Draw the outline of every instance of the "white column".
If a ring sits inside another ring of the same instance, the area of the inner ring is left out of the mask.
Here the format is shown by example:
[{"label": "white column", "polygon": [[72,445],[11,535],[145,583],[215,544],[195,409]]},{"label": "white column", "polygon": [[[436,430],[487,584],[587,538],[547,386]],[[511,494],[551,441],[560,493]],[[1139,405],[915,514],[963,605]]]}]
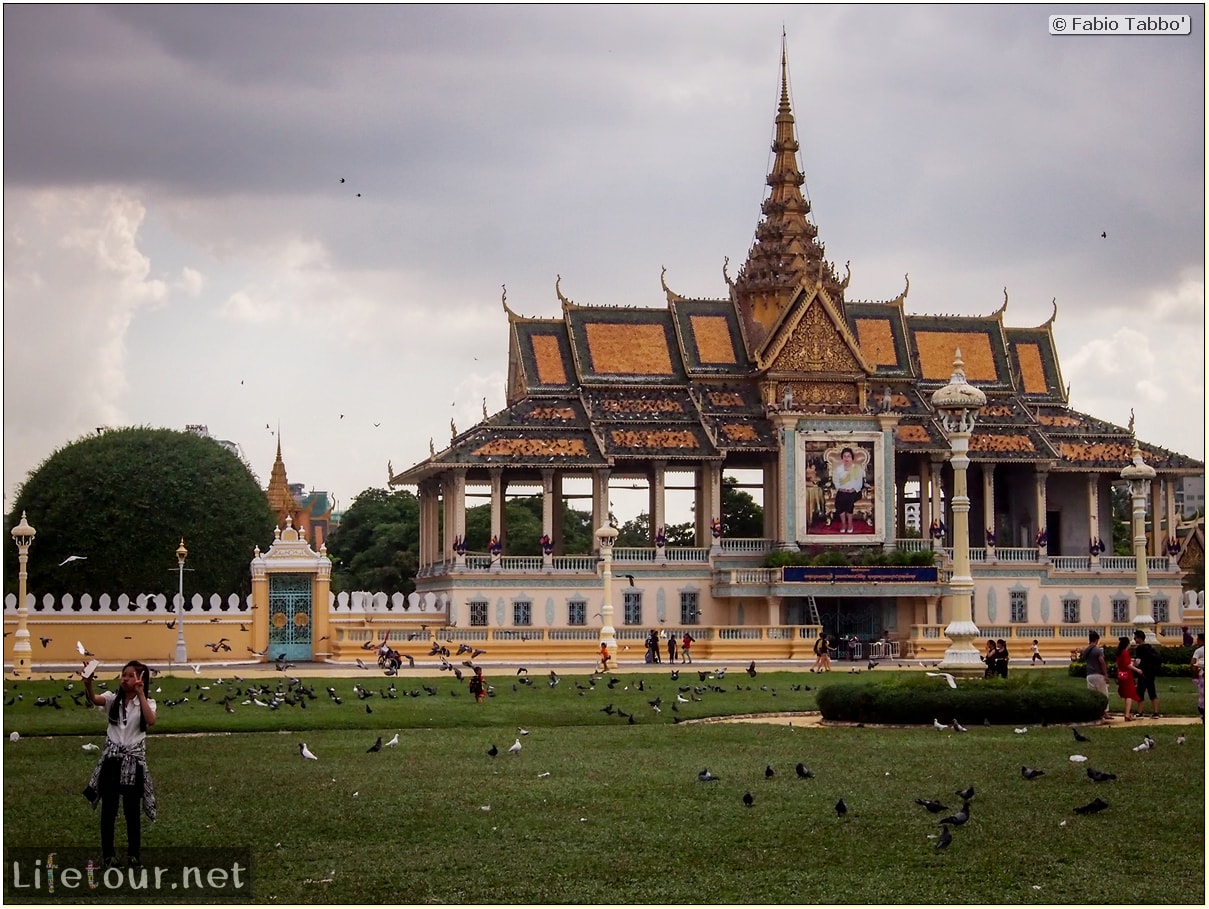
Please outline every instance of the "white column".
[{"label": "white column", "polygon": [[651,464],[650,487],[650,525],[651,545],[654,545],[654,538],[658,528],[666,526],[666,461],[655,461]]},{"label": "white column", "polygon": [[985,545],[991,546],[986,537],[986,531],[990,530],[993,534],[996,529],[996,520],[994,486],[994,476],[996,465],[988,462],[982,464],[984,512],[986,526],[983,532]]},{"label": "white column", "polygon": [[1045,528],[1047,535],[1047,543],[1038,547],[1040,556],[1044,558],[1049,555],[1048,542],[1047,509],[1047,487],[1048,467],[1038,466],[1035,470],[1034,480],[1035,484],[1035,505],[1038,518],[1037,528],[1038,532]]},{"label": "white column", "polygon": [[968,449],[970,432],[951,431],[950,440],[953,453],[951,459],[954,475],[954,490],[951,508],[953,519],[953,575],[950,582],[953,617],[945,632],[951,643],[940,665],[944,671],[963,670],[968,671],[982,663],[973,642],[980,632],[973,620],[972,605],[974,586],[971,574],[969,554],[969,518],[970,502],[967,492]]},{"label": "white column", "polygon": [[1088,544],[1091,561],[1093,565],[1098,565],[1099,559],[1099,554],[1091,549],[1092,545],[1099,537],[1099,486],[1097,474],[1088,474],[1087,479],[1088,512],[1089,528],[1089,540]]}]

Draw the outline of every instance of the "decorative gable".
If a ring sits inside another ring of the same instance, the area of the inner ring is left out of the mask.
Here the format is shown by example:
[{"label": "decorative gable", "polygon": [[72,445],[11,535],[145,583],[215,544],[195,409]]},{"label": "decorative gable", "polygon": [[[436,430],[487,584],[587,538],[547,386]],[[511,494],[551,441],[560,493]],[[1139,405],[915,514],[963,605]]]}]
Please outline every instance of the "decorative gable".
[{"label": "decorative gable", "polygon": [[764,351],[760,352],[758,364],[771,373],[820,373],[862,378],[872,372],[847,326],[828,302],[826,297],[813,290],[807,297],[796,302]]}]

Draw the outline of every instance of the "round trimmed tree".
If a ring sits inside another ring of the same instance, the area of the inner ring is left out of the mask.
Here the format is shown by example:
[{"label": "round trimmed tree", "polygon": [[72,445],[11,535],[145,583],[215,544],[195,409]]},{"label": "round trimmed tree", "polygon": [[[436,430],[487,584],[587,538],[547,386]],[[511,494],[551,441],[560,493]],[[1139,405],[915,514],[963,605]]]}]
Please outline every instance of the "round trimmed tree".
[{"label": "round trimmed tree", "polygon": [[272,543],[275,520],[257,478],[240,458],[213,439],[185,431],[132,427],[91,434],[61,447],[28,475],[5,519],[5,593],[17,591],[17,553],[9,533],[25,511],[36,532],[28,562],[28,591],[40,597],[45,594],[175,594],[178,586],[177,549],[183,537],[188,553],[184,578],[185,594],[247,594],[250,590],[249,564],[256,546],[266,549]]}]

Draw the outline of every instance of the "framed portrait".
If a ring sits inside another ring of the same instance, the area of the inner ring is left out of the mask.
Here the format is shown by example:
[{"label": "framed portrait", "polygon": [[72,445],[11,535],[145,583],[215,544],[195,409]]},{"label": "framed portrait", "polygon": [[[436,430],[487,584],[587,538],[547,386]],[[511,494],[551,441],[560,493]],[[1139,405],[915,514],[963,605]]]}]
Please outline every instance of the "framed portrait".
[{"label": "framed portrait", "polygon": [[848,544],[865,544],[885,541],[885,530],[882,526],[883,479],[880,475],[883,439],[880,433],[797,433],[797,538],[799,542],[832,546]]}]

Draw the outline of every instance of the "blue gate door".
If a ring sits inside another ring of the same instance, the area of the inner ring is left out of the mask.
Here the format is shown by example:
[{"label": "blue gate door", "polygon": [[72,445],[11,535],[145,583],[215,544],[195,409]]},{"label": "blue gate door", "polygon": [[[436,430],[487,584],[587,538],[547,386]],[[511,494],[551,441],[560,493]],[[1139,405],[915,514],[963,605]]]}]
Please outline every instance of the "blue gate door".
[{"label": "blue gate door", "polygon": [[275,660],[283,657],[291,661],[310,661],[312,657],[312,632],[313,622],[312,599],[312,579],[310,575],[296,574],[269,574],[269,658]]}]

